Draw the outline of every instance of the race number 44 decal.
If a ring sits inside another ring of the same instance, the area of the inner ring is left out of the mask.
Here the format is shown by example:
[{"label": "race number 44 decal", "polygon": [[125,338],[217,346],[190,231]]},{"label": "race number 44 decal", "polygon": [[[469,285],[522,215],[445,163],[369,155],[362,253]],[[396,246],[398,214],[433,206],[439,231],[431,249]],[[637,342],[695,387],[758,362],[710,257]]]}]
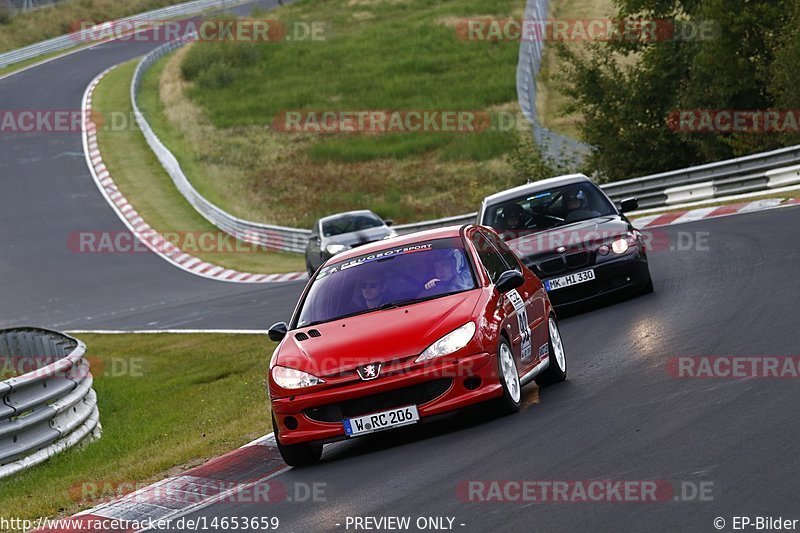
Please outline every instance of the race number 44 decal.
[{"label": "race number 44 decal", "polygon": [[532,352],[531,345],[531,331],[525,304],[517,290],[511,290],[507,294],[516,311],[519,329],[521,337],[521,360],[524,361],[531,357]]}]

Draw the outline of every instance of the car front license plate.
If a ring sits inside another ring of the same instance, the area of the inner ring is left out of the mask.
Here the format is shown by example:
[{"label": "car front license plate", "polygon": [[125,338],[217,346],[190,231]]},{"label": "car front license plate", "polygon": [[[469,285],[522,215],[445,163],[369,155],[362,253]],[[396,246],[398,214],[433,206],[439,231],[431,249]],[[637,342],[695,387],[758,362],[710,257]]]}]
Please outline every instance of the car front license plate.
[{"label": "car front license plate", "polygon": [[352,437],[416,423],[420,419],[416,405],[411,405],[359,417],[347,419],[343,421],[345,432],[348,436]]},{"label": "car front license plate", "polygon": [[593,269],[588,270],[549,280],[545,281],[545,285],[548,292],[578,284],[590,281],[595,279],[595,273]]}]

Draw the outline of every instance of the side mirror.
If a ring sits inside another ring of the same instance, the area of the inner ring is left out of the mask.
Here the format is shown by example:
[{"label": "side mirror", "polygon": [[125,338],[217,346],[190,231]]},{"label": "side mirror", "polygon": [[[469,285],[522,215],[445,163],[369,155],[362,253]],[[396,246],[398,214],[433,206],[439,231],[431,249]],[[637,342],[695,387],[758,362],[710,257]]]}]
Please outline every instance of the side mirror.
[{"label": "side mirror", "polygon": [[634,197],[635,198],[629,198],[621,201],[620,206],[620,212],[625,213],[637,210],[639,207],[638,199]]},{"label": "side mirror", "polygon": [[288,325],[284,322],[278,322],[270,327],[268,331],[268,336],[272,341],[279,342],[286,336],[288,331]]},{"label": "side mirror", "polygon": [[384,222],[385,225],[388,226],[392,226],[394,223],[395,222],[391,219],[385,219]]},{"label": "side mirror", "polygon": [[501,274],[496,284],[497,289],[501,293],[506,293],[524,284],[524,277],[522,273],[517,270],[508,270]]}]

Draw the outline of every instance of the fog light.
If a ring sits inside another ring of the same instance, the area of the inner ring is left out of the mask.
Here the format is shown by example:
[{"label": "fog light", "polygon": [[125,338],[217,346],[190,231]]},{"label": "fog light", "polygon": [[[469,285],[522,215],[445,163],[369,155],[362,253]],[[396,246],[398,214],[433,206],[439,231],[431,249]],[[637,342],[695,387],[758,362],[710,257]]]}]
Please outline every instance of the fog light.
[{"label": "fog light", "polygon": [[598,253],[603,256],[607,255],[610,251],[610,249],[608,245],[601,245],[598,249]]},{"label": "fog light", "polygon": [[475,390],[481,386],[481,378],[476,376],[470,376],[464,380],[464,385],[465,389],[470,390]]},{"label": "fog light", "polygon": [[299,425],[298,421],[295,417],[291,416],[288,416],[284,418],[284,424],[287,429],[292,430],[293,430],[297,429]]}]

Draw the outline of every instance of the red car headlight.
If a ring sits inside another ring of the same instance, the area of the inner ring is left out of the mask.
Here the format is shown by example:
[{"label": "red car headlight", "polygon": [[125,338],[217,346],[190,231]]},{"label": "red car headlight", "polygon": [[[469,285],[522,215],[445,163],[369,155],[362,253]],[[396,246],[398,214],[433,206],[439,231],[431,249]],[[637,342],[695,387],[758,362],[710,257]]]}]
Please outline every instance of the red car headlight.
[{"label": "red car headlight", "polygon": [[476,327],[473,322],[469,322],[444,336],[435,342],[424,351],[415,361],[418,363],[453,353],[465,347],[472,339],[476,331]]},{"label": "red car headlight", "polygon": [[312,375],[306,372],[276,365],[272,368],[271,373],[273,379],[276,384],[282,388],[287,389],[298,389],[325,383],[325,380]]}]

